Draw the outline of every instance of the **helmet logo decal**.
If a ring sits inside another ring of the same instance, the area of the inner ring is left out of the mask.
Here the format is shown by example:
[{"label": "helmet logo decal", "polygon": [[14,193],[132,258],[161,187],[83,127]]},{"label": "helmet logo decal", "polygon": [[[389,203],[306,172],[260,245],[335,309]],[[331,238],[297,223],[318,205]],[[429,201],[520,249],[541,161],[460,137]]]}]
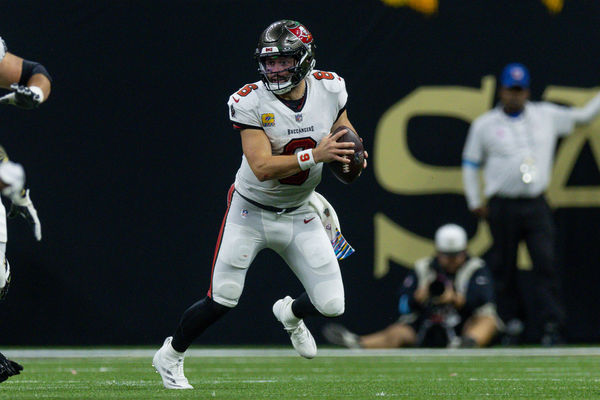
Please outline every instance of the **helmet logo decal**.
[{"label": "helmet logo decal", "polygon": [[301,41],[306,45],[312,43],[313,39],[312,34],[302,25],[298,24],[296,27],[292,28],[287,27],[288,31],[289,31]]},{"label": "helmet logo decal", "polygon": [[261,51],[261,55],[267,54],[270,53],[276,53],[278,52],[278,48],[276,47],[263,47]]}]

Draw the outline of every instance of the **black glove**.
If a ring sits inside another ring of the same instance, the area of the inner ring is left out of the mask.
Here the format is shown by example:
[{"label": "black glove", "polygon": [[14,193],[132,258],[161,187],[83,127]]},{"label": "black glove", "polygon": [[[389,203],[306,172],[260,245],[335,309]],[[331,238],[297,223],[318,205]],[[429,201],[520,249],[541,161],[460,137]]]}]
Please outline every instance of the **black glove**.
[{"label": "black glove", "polygon": [[20,374],[23,369],[21,365],[14,361],[8,359],[0,352],[0,382],[3,382],[11,376]]},{"label": "black glove", "polygon": [[[0,104],[7,104],[14,105],[20,108],[26,109],[30,109],[38,107],[41,102],[42,98],[40,94],[42,92],[38,87],[33,89],[29,87],[15,83],[14,83],[9,87],[13,92],[0,98]],[[36,89],[41,92],[39,93],[34,92]]]}]

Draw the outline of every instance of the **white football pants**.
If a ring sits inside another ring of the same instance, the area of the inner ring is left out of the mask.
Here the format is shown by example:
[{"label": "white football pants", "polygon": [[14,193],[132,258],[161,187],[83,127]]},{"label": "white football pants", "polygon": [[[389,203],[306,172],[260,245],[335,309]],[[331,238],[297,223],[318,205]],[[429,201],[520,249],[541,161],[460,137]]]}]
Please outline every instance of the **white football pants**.
[{"label": "white football pants", "polygon": [[246,273],[258,252],[266,248],[272,249],[282,257],[301,282],[313,304],[320,313],[326,316],[340,316],[344,310],[344,290],[339,265],[330,242],[318,216],[307,204],[292,212],[280,214],[259,208],[246,201],[238,193],[233,193],[226,217],[225,225],[220,234],[217,257],[213,267],[211,286],[209,294],[215,302],[228,307],[236,306],[243,290]]},{"label": "white football pants", "polygon": [[5,285],[8,278],[10,274],[10,270],[5,268],[5,259],[6,243],[4,242],[0,242],[0,289],[4,288]]}]

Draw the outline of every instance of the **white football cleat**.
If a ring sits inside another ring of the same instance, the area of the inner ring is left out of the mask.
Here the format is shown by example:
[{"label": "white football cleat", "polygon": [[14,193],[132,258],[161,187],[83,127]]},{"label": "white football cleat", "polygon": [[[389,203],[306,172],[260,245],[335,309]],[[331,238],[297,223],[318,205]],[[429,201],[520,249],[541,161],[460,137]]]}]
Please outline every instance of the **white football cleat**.
[{"label": "white football cleat", "polygon": [[193,389],[184,375],[183,369],[184,359],[183,355],[178,356],[177,354],[171,345],[172,337],[167,337],[162,347],[154,354],[152,365],[161,376],[164,386],[168,389]]},{"label": "white football cleat", "polygon": [[278,321],[280,321],[290,336],[291,341],[295,350],[303,357],[310,359],[315,357],[317,353],[317,347],[314,338],[304,323],[302,319],[298,319],[292,312],[291,307],[293,300],[290,296],[286,296],[286,297],[277,301],[273,306],[273,312]]}]

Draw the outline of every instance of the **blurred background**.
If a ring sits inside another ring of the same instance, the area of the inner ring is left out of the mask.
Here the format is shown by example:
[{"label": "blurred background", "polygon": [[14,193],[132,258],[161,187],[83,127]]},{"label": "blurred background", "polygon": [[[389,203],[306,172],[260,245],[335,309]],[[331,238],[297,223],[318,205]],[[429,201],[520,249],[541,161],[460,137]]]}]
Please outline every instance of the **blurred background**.
[{"label": "blurred background", "polygon": [[[270,23],[283,18],[299,20],[311,31],[317,43],[317,69],[336,72],[345,78],[349,94],[348,113],[371,155],[370,166],[353,185],[341,185],[326,168],[319,191],[336,207],[345,236],[358,252],[341,263],[347,298],[346,314],[339,320],[359,334],[382,328],[397,319],[397,290],[414,259],[431,254],[434,229],[450,221],[467,227],[472,253],[485,256],[491,242],[486,227],[469,214],[463,195],[460,174],[461,154],[470,121],[496,104],[496,77],[507,62],[518,61],[528,66],[532,75],[532,99],[577,105],[591,97],[600,83],[597,30],[600,19],[599,1],[521,0],[484,1],[418,0],[305,1],[301,0],[105,1],[100,2],[23,0],[3,3],[0,33],[12,53],[43,63],[54,77],[51,98],[35,113],[7,107],[0,109],[1,141],[12,159],[25,165],[30,193],[42,221],[44,240],[38,244],[23,219],[9,221],[8,257],[14,274],[8,297],[0,306],[3,345],[157,344],[173,331],[183,310],[207,293],[216,238],[226,207],[226,196],[242,157],[239,134],[232,130],[226,103],[231,92],[259,79],[253,55],[259,33]],[[600,341],[599,285],[600,233],[600,126],[598,122],[558,143],[555,174],[548,195],[559,228],[557,257],[568,314],[566,338],[573,344]],[[302,289],[293,274],[274,252],[262,252],[252,265],[239,306],[208,330],[198,342],[205,344],[288,344],[270,310],[274,301],[287,294],[298,295]],[[541,331],[534,312],[525,314],[527,340],[537,341]],[[523,288],[529,284],[527,253],[521,254]],[[318,338],[323,319],[307,321]],[[529,309],[534,309],[535,299],[524,299]]]}]

